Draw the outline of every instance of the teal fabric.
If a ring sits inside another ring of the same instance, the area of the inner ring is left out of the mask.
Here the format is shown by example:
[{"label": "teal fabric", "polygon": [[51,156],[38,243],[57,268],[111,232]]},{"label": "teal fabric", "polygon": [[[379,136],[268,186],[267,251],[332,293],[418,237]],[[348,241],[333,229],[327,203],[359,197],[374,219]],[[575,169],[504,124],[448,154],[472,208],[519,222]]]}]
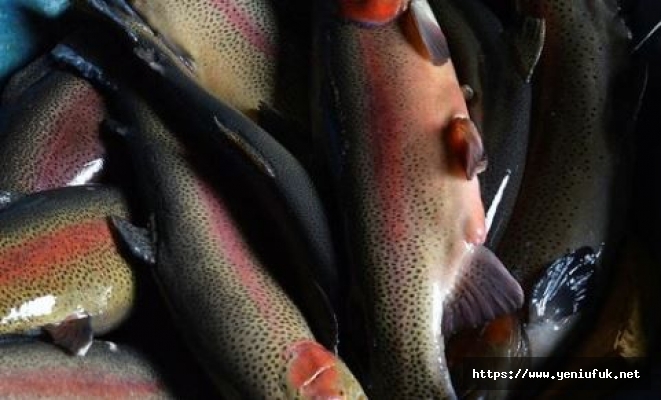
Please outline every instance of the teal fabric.
[{"label": "teal fabric", "polygon": [[15,70],[23,65],[36,55],[42,38],[35,28],[28,23],[28,14],[32,13],[45,18],[54,18],[62,14],[70,5],[70,0],[0,0],[0,83],[4,82]]}]

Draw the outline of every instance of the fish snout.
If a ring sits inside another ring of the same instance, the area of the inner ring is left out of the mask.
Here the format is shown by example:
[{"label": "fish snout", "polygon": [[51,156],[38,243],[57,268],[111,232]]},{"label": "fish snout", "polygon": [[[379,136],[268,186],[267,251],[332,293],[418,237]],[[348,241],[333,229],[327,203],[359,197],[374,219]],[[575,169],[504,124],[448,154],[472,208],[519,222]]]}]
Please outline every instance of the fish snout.
[{"label": "fish snout", "polygon": [[401,13],[405,11],[408,6],[409,0],[338,0],[340,16],[351,21],[367,25],[378,26],[386,24],[397,18]]},{"label": "fish snout", "polygon": [[368,400],[360,384],[346,366],[339,358],[314,341],[304,341],[294,344],[288,351],[288,364],[286,376],[286,384],[287,398],[294,400]]}]

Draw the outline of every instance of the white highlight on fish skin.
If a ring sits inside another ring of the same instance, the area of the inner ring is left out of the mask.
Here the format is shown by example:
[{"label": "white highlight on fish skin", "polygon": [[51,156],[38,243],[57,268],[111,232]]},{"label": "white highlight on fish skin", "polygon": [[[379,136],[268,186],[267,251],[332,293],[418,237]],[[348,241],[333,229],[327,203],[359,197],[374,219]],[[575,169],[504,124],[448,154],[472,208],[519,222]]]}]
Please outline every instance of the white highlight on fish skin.
[{"label": "white highlight on fish skin", "polygon": [[507,174],[502,181],[500,186],[495,196],[488,209],[486,217],[486,233],[488,234],[492,225],[492,223],[503,196],[505,188],[506,188],[509,182],[511,170],[507,169]]},{"label": "white highlight on fish skin", "polygon": [[440,283],[434,283],[432,289],[432,328],[433,336],[436,338],[440,337],[442,325],[443,304],[444,296],[442,292]]},{"label": "white highlight on fish skin", "polygon": [[661,29],[661,21],[659,21],[641,41],[635,46],[633,51],[636,52],[652,37],[655,33]]},{"label": "white highlight on fish skin", "polygon": [[51,314],[56,302],[55,296],[51,295],[46,295],[24,303],[18,308],[12,308],[7,316],[3,317],[0,323],[3,324],[19,320],[23,320],[35,317]]},{"label": "white highlight on fish skin", "polygon": [[103,158],[98,158],[87,163],[83,168],[68,184],[68,186],[74,186],[86,184],[88,182],[103,168],[104,162]]},{"label": "white highlight on fish skin", "polygon": [[105,342],[109,349],[109,351],[113,352],[117,352],[118,350],[118,345],[113,342],[109,341],[105,341]]}]

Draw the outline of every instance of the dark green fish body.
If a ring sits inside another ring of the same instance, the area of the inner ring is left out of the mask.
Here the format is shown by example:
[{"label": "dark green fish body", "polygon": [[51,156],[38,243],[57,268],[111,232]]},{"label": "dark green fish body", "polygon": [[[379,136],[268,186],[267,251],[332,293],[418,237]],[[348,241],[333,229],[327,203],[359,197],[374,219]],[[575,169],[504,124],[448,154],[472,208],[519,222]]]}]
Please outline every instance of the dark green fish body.
[{"label": "dark green fish body", "polygon": [[[144,199],[148,200],[148,207],[154,214],[155,238],[155,274],[176,320],[192,348],[218,386],[225,394],[239,398],[298,399],[336,398],[341,399],[365,399],[360,386],[339,358],[317,343],[304,317],[254,253],[223,198],[217,194],[218,187],[209,179],[201,165],[192,161],[188,150],[182,146],[150,107],[140,100],[121,96],[120,104],[125,107],[132,126],[128,138],[140,176]],[[122,222],[116,222],[120,232],[128,232]]]},{"label": "dark green fish body", "polygon": [[506,31],[496,16],[478,0],[431,0],[430,4],[448,37],[449,47],[455,61],[459,82],[470,87],[470,95],[467,102],[470,115],[483,135],[489,166],[480,177],[481,194],[487,211],[487,225],[489,232],[486,245],[495,248],[505,230],[517,196],[524,171],[530,125],[531,101],[531,86],[527,79],[543,45],[543,32],[539,25],[529,29],[538,29],[538,32],[527,32],[531,36],[525,37],[526,32],[524,28]]},{"label": "dark green fish body", "polygon": [[46,191],[20,198],[0,211],[0,298],[0,334],[30,334],[41,328],[50,327],[54,329],[66,322],[89,319],[93,333],[104,333],[114,328],[126,318],[133,305],[134,283],[132,271],[116,247],[107,218],[112,215],[128,215],[124,199],[116,189],[98,186],[83,186]]},{"label": "dark green fish body", "polygon": [[32,399],[43,398],[69,400],[108,399],[132,399],[141,400],[172,399],[176,398],[168,389],[154,365],[137,352],[124,346],[102,341],[95,341],[85,357],[71,357],[52,345],[36,341],[22,341],[11,343],[3,343],[0,347],[0,396],[4,399]]},{"label": "dark green fish body", "polygon": [[[546,42],[534,82],[534,110],[526,170],[515,209],[497,253],[522,284],[528,298],[531,318],[528,327],[532,356],[547,356],[567,334],[573,331],[574,318],[563,318],[580,312],[580,305],[592,295],[587,288],[593,274],[604,266],[603,257],[613,253],[623,221],[623,202],[629,197],[621,191],[621,178],[628,170],[625,155],[627,130],[622,121],[629,123],[635,116],[634,109],[640,95],[633,90],[622,92],[623,75],[629,71],[630,36],[614,1],[554,1],[527,2],[530,14],[546,21]],[[552,306],[554,301],[559,302],[561,311]],[[541,284],[535,282],[544,274]]]},{"label": "dark green fish body", "polygon": [[105,151],[101,142],[99,126],[105,115],[105,106],[99,93],[87,82],[68,73],[54,69],[41,72],[31,70],[42,70],[48,67],[38,60],[36,67],[28,67],[28,71],[12,80],[4,103],[5,109],[3,130],[0,134],[0,190],[21,193],[30,193],[65,186],[80,185],[96,181],[103,171],[105,162]]}]

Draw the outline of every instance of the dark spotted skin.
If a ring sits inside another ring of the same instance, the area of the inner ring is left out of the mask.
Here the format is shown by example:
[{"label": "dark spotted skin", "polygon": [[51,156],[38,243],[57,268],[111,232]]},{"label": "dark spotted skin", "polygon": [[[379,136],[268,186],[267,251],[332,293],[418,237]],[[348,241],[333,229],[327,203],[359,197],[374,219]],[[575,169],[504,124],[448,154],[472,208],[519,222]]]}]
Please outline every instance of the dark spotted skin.
[{"label": "dark spotted skin", "polygon": [[21,69],[11,76],[6,85],[4,86],[0,95],[0,105],[5,106],[19,99],[24,92],[40,80],[49,74],[53,67],[53,60],[47,56],[41,56]]},{"label": "dark spotted skin", "polygon": [[338,21],[328,9],[319,19],[319,43],[323,64],[319,73],[323,123],[316,132],[336,166],[337,189],[346,219],[348,242],[354,261],[354,272],[364,299],[370,343],[373,398],[382,399],[436,399],[455,398],[445,361],[444,342],[441,320],[445,303],[452,295],[457,280],[467,272],[466,263],[484,240],[484,214],[477,178],[467,179],[466,172],[453,161],[452,147],[446,144],[445,132],[453,133],[451,122],[455,116],[469,114],[451,61],[447,60],[440,66],[434,66],[421,52],[422,45],[415,42],[412,21],[404,16],[395,23],[379,27],[366,28]]},{"label": "dark spotted skin", "polygon": [[308,60],[305,56],[309,46],[291,25],[304,25],[306,21],[296,21],[291,15],[301,12],[291,7],[309,7],[306,3],[286,6],[277,0],[183,0],[131,0],[131,4],[156,31],[191,57],[194,65],[194,76],[198,82],[215,96],[249,116],[255,117],[260,102],[264,102],[302,123],[307,122],[308,100],[306,87],[308,80]]},{"label": "dark spotted skin", "polygon": [[[339,359],[316,343],[303,316],[251,250],[224,202],[211,185],[197,174],[188,160],[189,154],[173,137],[169,130],[146,104],[135,99],[123,99],[123,104],[130,104],[130,115],[139,131],[131,133],[131,145],[143,179],[144,197],[151,200],[149,206],[155,214],[157,248],[155,272],[176,319],[192,347],[221,389],[228,384],[244,398],[269,399],[320,398],[296,395],[298,388],[287,377],[301,368],[300,362],[314,367],[304,382],[325,366],[330,366],[329,373],[338,375],[319,389],[339,399],[360,399],[363,391]],[[320,355],[323,362],[320,366],[317,359],[301,360],[296,350],[300,347],[312,349],[312,354]]]},{"label": "dark spotted skin", "polygon": [[[616,116],[632,122],[634,116],[631,105],[641,93],[622,92],[623,73],[628,73],[630,44],[628,29],[618,15],[616,1],[589,1],[556,0],[528,2],[530,8],[524,11],[546,20],[546,42],[533,83],[533,109],[529,148],[523,181],[514,211],[497,253],[523,287],[528,305],[535,301],[531,296],[534,285],[546,269],[556,260],[584,246],[591,248],[597,255],[595,267],[598,280],[606,281],[612,269],[612,256],[621,235],[628,197],[627,182],[623,180],[629,168],[626,158],[626,126],[618,122]],[[589,324],[588,317],[598,304],[594,306],[566,310],[578,317],[561,329],[556,329],[552,323],[529,324],[527,329],[532,357],[543,357],[568,348]],[[587,293],[588,301],[600,297],[608,286],[599,284]]]},{"label": "dark spotted skin", "polygon": [[475,94],[467,101],[470,114],[482,135],[489,166],[480,176],[481,193],[486,209],[491,206],[505,178],[509,177],[490,227],[486,243],[488,247],[495,249],[504,232],[514,207],[524,171],[530,125],[531,103],[531,85],[525,82],[518,68],[511,41],[513,32],[506,32],[497,17],[478,0],[429,0],[431,5],[448,39],[451,54],[455,62],[460,83],[470,86]]},{"label": "dark spotted skin", "polygon": [[[296,278],[306,279],[311,275],[334,306],[338,301],[338,275],[334,248],[325,211],[314,182],[298,160],[266,131],[245,115],[226,103],[215,98],[195,81],[181,64],[143,24],[121,6],[121,0],[89,1],[84,2],[95,14],[119,28],[112,31],[121,40],[128,40],[130,46],[139,57],[138,64],[126,70],[132,74],[141,74],[142,94],[158,109],[177,123],[186,127],[185,136],[197,145],[202,146],[239,170],[252,198],[257,199],[263,209],[268,210],[283,238],[283,247],[296,254],[297,266]],[[97,65],[106,70],[113,70],[114,61],[101,58]],[[332,333],[333,338],[320,338],[326,345],[335,346],[336,335]]]},{"label": "dark spotted skin", "polygon": [[53,345],[37,341],[22,341],[13,343],[5,343],[0,346],[0,397],[4,399],[35,399],[42,398],[70,400],[106,399],[110,400],[121,399],[150,400],[174,398],[152,364],[139,353],[127,347],[109,342],[95,341],[87,353],[85,357],[72,357]]},{"label": "dark spotted skin", "polygon": [[63,188],[27,196],[18,200],[0,213],[0,334],[18,334],[29,333],[47,324],[56,324],[74,315],[87,314],[92,317],[92,327],[96,333],[104,333],[116,327],[128,314],[132,306],[134,295],[134,279],[131,269],[116,247],[107,218],[111,215],[127,215],[124,199],[116,189],[98,186],[83,186],[72,188]]},{"label": "dark spotted skin", "polygon": [[[546,42],[534,82],[534,108],[530,144],[524,178],[514,212],[497,253],[520,282],[527,294],[543,269],[562,256],[583,246],[590,246],[596,253],[606,244],[605,250],[609,250],[609,238],[623,213],[614,201],[627,196],[616,192],[617,175],[624,171],[622,138],[627,133],[615,123],[614,116],[623,113],[615,104],[617,85],[628,64],[629,32],[617,14],[616,2],[603,0],[597,1],[549,0],[530,3],[530,14],[546,19]],[[559,339],[550,333],[542,338],[547,344]]]},{"label": "dark spotted skin", "polygon": [[11,107],[6,108],[4,130],[0,134],[0,190],[29,193],[71,185],[79,185],[92,182],[99,177],[103,169],[105,152],[99,136],[99,125],[106,112],[102,98],[90,84],[83,80],[63,71],[51,70],[43,77],[24,89],[16,99],[8,103]]}]

